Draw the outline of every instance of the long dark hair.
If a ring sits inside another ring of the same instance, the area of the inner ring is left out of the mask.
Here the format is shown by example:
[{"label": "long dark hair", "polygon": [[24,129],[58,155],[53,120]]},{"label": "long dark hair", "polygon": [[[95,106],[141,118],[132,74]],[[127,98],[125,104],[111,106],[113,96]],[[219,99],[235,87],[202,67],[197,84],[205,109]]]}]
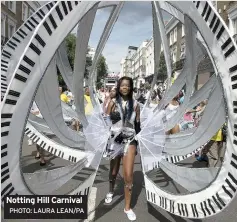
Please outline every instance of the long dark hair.
[{"label": "long dark hair", "polygon": [[125,121],[125,119],[130,120],[131,116],[133,112],[133,105],[134,107],[133,100],[133,82],[132,78],[125,76],[123,77],[122,77],[118,80],[117,84],[116,93],[116,100],[122,109],[122,96],[120,92],[120,87],[123,80],[128,80],[130,85],[130,91],[128,95],[128,109],[127,112],[125,108],[124,119]]}]

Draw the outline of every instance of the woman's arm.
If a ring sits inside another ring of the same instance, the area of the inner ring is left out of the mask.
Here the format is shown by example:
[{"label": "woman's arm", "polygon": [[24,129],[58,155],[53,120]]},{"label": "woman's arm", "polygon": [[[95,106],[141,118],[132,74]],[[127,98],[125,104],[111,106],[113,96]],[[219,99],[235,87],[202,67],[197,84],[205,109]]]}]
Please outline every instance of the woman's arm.
[{"label": "woman's arm", "polygon": [[193,113],[198,111],[192,109],[191,110],[187,110],[186,113]]},{"label": "woman's arm", "polygon": [[139,103],[136,108],[136,122],[140,122],[140,108]]},{"label": "woman's arm", "polygon": [[109,115],[110,115],[112,111],[114,106],[114,102],[111,100],[108,105],[107,107],[106,114]]},{"label": "woman's arm", "polygon": [[140,115],[140,107],[138,104],[136,108],[136,112],[135,127],[135,131],[137,135],[141,130]]}]

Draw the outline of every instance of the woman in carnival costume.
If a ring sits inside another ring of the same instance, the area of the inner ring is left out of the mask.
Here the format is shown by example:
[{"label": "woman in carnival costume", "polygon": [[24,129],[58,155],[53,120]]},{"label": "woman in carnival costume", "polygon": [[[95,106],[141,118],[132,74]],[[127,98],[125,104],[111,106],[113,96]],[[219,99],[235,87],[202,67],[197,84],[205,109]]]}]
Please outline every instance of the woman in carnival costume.
[{"label": "woman in carnival costume", "polygon": [[116,99],[109,102],[106,114],[111,122],[111,129],[110,150],[114,150],[110,155],[111,162],[110,167],[109,179],[110,185],[110,190],[105,199],[105,203],[111,203],[114,193],[114,188],[116,179],[119,169],[121,158],[123,158],[123,171],[125,186],[124,185],[125,201],[125,206],[124,211],[130,221],[136,220],[136,216],[130,206],[131,202],[131,198],[133,182],[133,173],[134,163],[135,157],[137,153],[137,142],[135,139],[136,134],[140,133],[140,109],[138,105],[136,100],[133,99],[133,80],[128,77],[123,77],[119,79],[117,86]]}]

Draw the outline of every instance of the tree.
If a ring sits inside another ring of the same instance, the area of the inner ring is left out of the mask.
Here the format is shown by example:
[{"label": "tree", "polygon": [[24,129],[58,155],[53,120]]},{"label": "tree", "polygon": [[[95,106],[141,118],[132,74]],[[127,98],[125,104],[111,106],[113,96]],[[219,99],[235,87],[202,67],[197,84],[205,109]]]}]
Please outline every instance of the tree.
[{"label": "tree", "polygon": [[58,66],[57,68],[58,82],[60,86],[65,86],[66,84],[61,74],[60,73],[59,68],[58,70]]},{"label": "tree", "polygon": [[157,80],[159,80],[163,82],[166,80],[167,76],[167,68],[165,60],[165,57],[163,52],[161,52],[160,58],[160,62],[159,67],[158,76]]},{"label": "tree", "polygon": [[70,65],[71,65],[72,69],[74,68],[74,60],[75,56],[76,42],[76,36],[74,34],[70,34],[66,37],[65,42],[66,40],[67,53]]},{"label": "tree", "polygon": [[[89,76],[89,69],[92,65],[92,60],[91,56],[86,56],[86,63],[84,76],[87,80]],[[88,50],[89,52],[89,47]]]},{"label": "tree", "polygon": [[101,88],[102,86],[104,81],[108,74],[108,66],[107,66],[105,57],[102,54],[99,58],[97,65],[97,88]]},{"label": "tree", "polygon": [[[76,36],[73,34],[69,34],[66,38],[65,40],[66,42],[67,53],[70,66],[71,66],[72,70],[74,70],[74,61],[75,57],[76,41]],[[92,64],[92,60],[90,56],[87,55],[86,58],[86,63],[84,77],[87,78],[88,78],[89,74],[89,68]],[[58,69],[58,80],[60,85],[65,85],[65,83]],[[88,46],[88,50],[89,52],[89,48]]]}]

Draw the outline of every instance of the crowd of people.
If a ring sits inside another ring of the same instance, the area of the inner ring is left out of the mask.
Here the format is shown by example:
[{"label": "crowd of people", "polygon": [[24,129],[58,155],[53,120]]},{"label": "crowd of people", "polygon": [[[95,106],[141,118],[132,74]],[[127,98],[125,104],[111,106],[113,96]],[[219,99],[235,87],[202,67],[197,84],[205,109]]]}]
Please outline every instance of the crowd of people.
[{"label": "crowd of people", "polygon": [[[123,164],[124,183],[125,205],[124,212],[131,221],[137,220],[134,212],[131,208],[131,198],[133,183],[133,170],[135,157],[137,154],[137,148],[138,144],[135,136],[141,131],[140,116],[140,106],[146,102],[150,98],[150,103],[157,105],[162,98],[163,92],[159,89],[154,90],[150,96],[149,89],[140,88],[142,89],[133,88],[133,80],[128,77],[123,77],[118,80],[117,85],[109,89],[100,89],[97,93],[103,111],[103,115],[111,131],[111,136],[109,140],[103,156],[110,161],[109,184],[109,191],[105,198],[105,203],[110,204],[113,199],[115,186],[117,175],[119,171],[121,160]],[[215,167],[223,154],[223,131],[221,128],[207,144],[201,152],[196,157],[198,161],[207,161],[209,167]],[[181,121],[165,133],[168,135],[178,133],[182,131],[197,127],[201,119],[208,101],[207,99],[191,109],[186,111]],[[169,119],[173,117],[183,103],[185,98],[185,89],[183,89],[170,102],[165,108],[166,118]],[[60,100],[75,109],[73,94],[69,90],[64,87],[59,87]],[[85,115],[91,115],[93,108],[91,100],[89,88],[85,86],[84,95]],[[36,159],[40,159],[40,165],[42,166],[46,164],[43,151],[38,145],[36,145],[37,149]],[[69,125],[75,130],[81,130],[79,119],[72,118]],[[32,114],[42,117],[35,103],[34,103],[31,110]]]}]

